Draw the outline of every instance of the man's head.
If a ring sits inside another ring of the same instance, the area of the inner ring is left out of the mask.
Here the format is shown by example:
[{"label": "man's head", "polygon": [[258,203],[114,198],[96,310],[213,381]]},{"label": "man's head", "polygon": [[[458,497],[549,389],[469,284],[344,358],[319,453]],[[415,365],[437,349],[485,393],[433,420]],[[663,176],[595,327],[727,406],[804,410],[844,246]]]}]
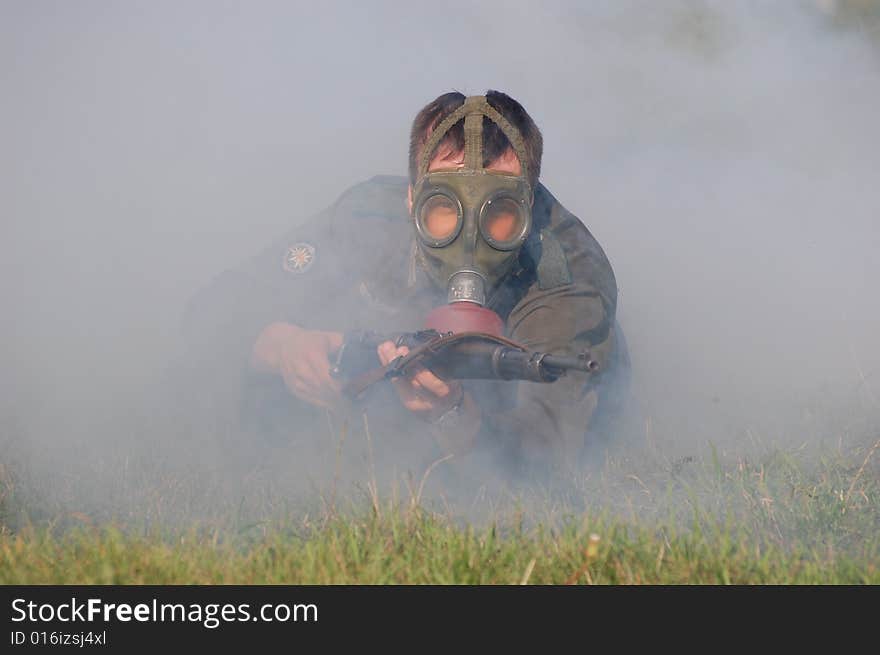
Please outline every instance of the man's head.
[{"label": "man's head", "polygon": [[519,104],[504,94],[490,91],[486,96],[465,97],[458,93],[446,94],[425,107],[415,119],[411,136],[409,205],[426,270],[436,285],[447,288],[449,302],[464,301],[484,305],[487,296],[500,282],[511,268],[531,230],[531,207],[539,173],[542,142],[540,132]]},{"label": "man's head", "polygon": [[[463,105],[466,98],[461,92],[450,92],[440,96],[421,109],[414,119],[410,135],[409,160],[409,179],[411,188],[415,186],[424,146],[434,130],[440,123]],[[537,126],[522,106],[515,100],[502,92],[490,90],[486,94],[486,101],[516,128],[522,136],[529,173],[529,182],[532,189],[537,186],[540,170],[543,145],[542,136]],[[483,167],[490,169],[497,169],[515,174],[519,173],[519,161],[503,131],[492,120],[484,119],[482,133],[483,155]],[[428,170],[462,167],[464,161],[464,148],[465,142],[463,120],[451,128],[438,146]]]}]

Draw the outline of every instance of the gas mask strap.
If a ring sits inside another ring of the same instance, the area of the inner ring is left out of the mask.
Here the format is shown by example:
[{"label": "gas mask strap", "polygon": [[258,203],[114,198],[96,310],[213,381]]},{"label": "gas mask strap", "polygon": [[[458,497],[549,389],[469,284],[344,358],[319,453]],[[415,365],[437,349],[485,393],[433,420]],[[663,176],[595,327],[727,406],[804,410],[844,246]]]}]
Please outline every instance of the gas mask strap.
[{"label": "gas mask strap", "polygon": [[520,175],[528,180],[529,175],[526,152],[523,138],[518,129],[513,126],[509,121],[496,110],[483,98],[481,112],[499,127],[511,145],[520,162],[522,171]]},{"label": "gas mask strap", "polygon": [[471,109],[466,102],[446,118],[434,129],[424,145],[417,180],[425,176],[434,154],[440,142],[449,130],[465,116]]},{"label": "gas mask strap", "polygon": [[449,130],[465,117],[465,168],[473,170],[482,170],[482,121],[483,115],[496,123],[510,143],[520,162],[523,177],[529,180],[526,152],[523,139],[519,131],[505,118],[487,102],[485,96],[469,96],[460,107],[438,124],[427,140],[423,149],[417,180],[426,175],[432,158],[440,142]]},{"label": "gas mask strap", "polygon": [[483,157],[482,153],[483,149],[482,144],[482,125],[484,117],[482,113],[471,113],[466,116],[464,124],[465,143],[464,154],[464,168],[471,170],[480,170],[482,166]]}]

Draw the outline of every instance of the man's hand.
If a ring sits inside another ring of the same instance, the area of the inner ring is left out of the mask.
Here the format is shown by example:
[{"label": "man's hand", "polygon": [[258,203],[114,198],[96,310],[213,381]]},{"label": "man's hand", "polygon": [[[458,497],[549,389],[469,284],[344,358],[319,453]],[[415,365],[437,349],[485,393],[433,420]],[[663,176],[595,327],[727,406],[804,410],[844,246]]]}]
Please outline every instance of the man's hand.
[{"label": "man's hand", "polygon": [[[460,381],[444,381],[422,366],[414,368],[407,376],[393,379],[392,382],[404,407],[425,420],[434,423],[454,408],[458,408],[459,415],[452,430],[447,430],[441,425],[439,430],[435,430],[435,436],[443,449],[449,452],[459,454],[466,452],[473,447],[481,426],[481,412],[469,394],[464,391]],[[392,341],[381,343],[377,350],[380,361],[384,367],[398,357],[407,355],[410,350],[406,347],[396,347]]]},{"label": "man's hand", "polygon": [[251,364],[254,369],[280,375],[291,393],[304,401],[317,406],[330,407],[340,399],[340,385],[330,374],[330,359],[341,347],[343,339],[342,333],[306,330],[295,325],[286,323],[272,323],[261,332],[256,341],[252,351]]},{"label": "man's hand", "polygon": [[[404,377],[391,380],[403,405],[409,410],[427,420],[435,420],[461,402],[463,393],[462,384],[457,381],[444,381],[423,367],[417,366]],[[405,346],[398,348],[390,340],[379,345],[377,351],[381,364],[385,366],[398,357],[408,355],[409,349]]]}]

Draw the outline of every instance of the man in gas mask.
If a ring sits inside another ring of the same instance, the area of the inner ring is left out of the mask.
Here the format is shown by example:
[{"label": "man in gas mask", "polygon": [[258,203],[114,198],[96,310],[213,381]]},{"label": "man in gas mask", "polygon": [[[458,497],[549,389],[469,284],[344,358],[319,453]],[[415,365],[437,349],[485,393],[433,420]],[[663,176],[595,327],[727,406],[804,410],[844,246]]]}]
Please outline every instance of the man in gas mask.
[{"label": "man in gas mask", "polygon": [[[388,422],[390,432],[429,434],[438,452],[463,457],[470,453],[491,451],[518,464],[574,463],[589,443],[599,437],[599,415],[614,403],[627,358],[615,320],[617,291],[613,272],[605,254],[583,223],[559,204],[539,180],[542,150],[541,132],[519,103],[503,93],[491,90],[484,96],[442,95],[421,110],[412,125],[408,179],[380,176],[348,190],[332,207],[239,268],[221,275],[192,301],[185,323],[192,353],[214,367],[213,379],[244,380],[243,413],[267,431],[299,421],[309,407],[339,408],[340,382],[331,375],[331,364],[348,329],[369,329],[384,333],[422,329],[428,316],[445,325],[467,313],[468,329],[493,330],[533,350],[563,354],[589,351],[599,368],[599,374],[572,373],[552,383],[444,380],[422,366],[393,382],[395,406],[370,401],[385,418],[401,412],[410,419]],[[408,351],[387,341],[378,347],[376,364],[387,364]],[[416,439],[407,435],[402,447],[415,447]],[[454,305],[471,312],[437,311]]]}]

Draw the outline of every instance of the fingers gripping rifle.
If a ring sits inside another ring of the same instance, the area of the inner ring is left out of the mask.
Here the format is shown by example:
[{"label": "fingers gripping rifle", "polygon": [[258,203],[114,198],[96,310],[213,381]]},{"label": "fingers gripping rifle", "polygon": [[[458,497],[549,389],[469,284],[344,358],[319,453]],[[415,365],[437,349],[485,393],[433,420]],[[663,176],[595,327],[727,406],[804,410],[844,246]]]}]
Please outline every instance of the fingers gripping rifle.
[{"label": "fingers gripping rifle", "polygon": [[[382,380],[403,376],[421,365],[443,379],[485,379],[522,380],[536,382],[553,382],[570,370],[594,373],[600,368],[587,351],[575,356],[556,355],[532,351],[508,339],[481,332],[443,333],[430,329],[417,332],[383,336],[366,330],[347,333],[331,373],[336,377],[346,380],[342,391],[350,397],[355,398],[373,384]],[[377,367],[377,346],[386,341],[393,341],[397,347],[407,346],[410,352],[406,355],[398,357],[385,366]]]}]

